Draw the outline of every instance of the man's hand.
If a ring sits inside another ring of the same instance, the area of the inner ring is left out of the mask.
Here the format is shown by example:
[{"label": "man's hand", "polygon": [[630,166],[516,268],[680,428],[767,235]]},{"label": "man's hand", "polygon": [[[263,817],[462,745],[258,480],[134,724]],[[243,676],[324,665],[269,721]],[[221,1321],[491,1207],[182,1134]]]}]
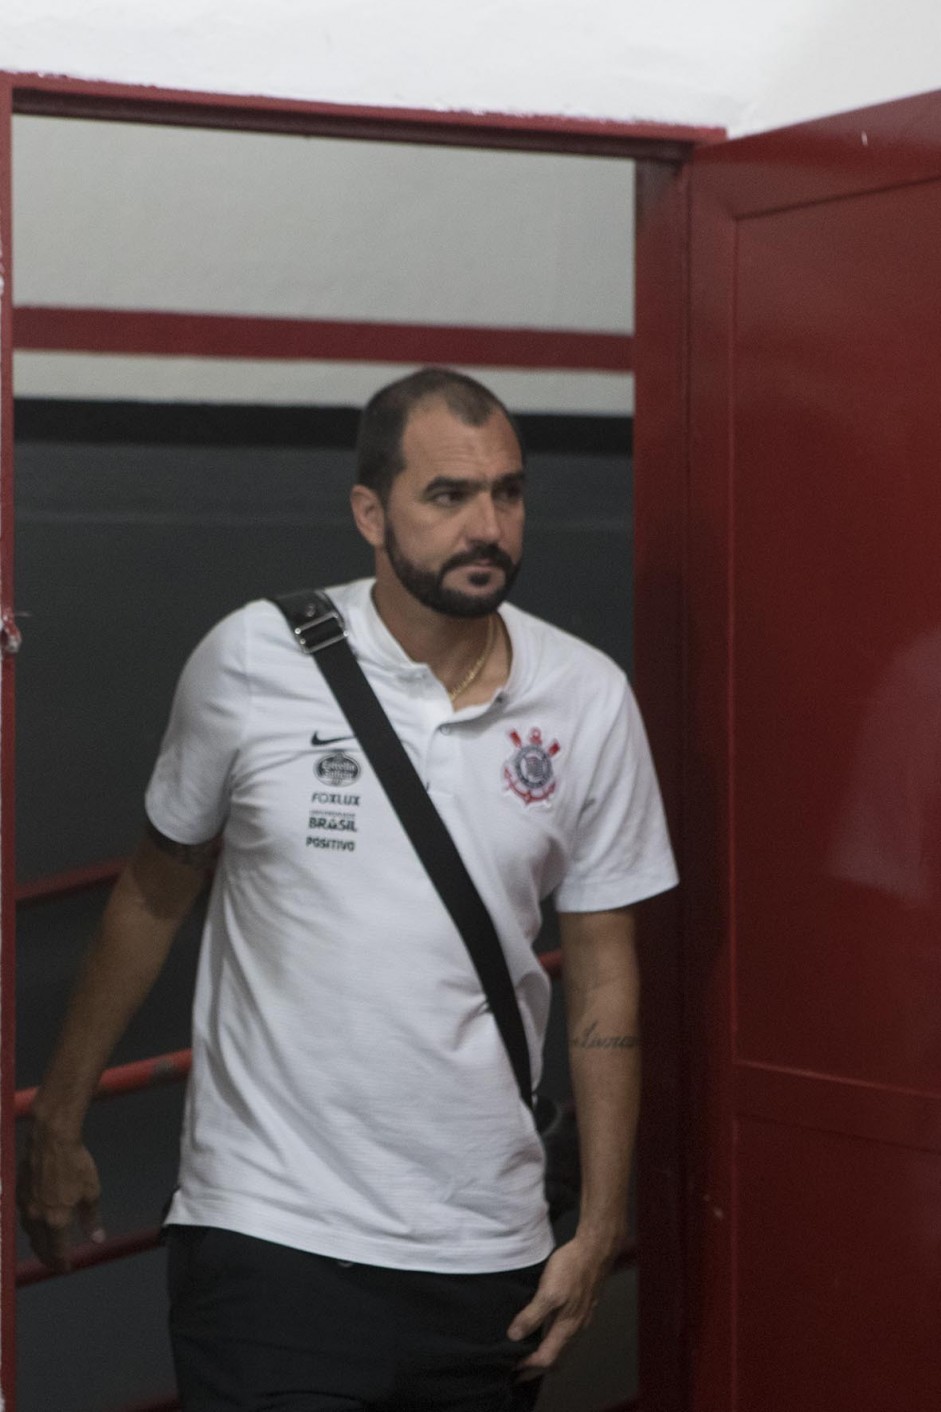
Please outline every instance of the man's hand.
[{"label": "man's hand", "polygon": [[29,1149],[20,1166],[17,1185],[17,1201],[23,1225],[35,1253],[42,1262],[57,1272],[66,1272],[70,1267],[70,1246],[73,1229],[76,1225],[86,1239],[101,1243],[106,1236],[100,1225],[98,1207],[100,1184],[94,1160],[80,1141],[67,1141],[34,1127]]},{"label": "man's hand", "polygon": [[559,913],[570,1043],[571,1071],[578,1122],[582,1183],[579,1222],[574,1238],[555,1252],[547,1264],[535,1296],[510,1325],[509,1338],[522,1339],[544,1325],[545,1332],[537,1349],[519,1364],[522,1378],[535,1378],[551,1367],[567,1344],[588,1322],[598,1301],[601,1285],[622,1245],[626,1229],[632,1141],[636,1122],[639,1088],[639,1055],[637,1029],[637,969],[630,908],[592,913]]},{"label": "man's hand", "polygon": [[87,1238],[99,1242],[105,1238],[97,1217],[100,1186],[95,1163],[80,1139],[83,1122],[107,1059],[160,972],[179,927],[201,889],[214,844],[177,844],[151,827],[124,868],[108,900],[99,930],[84,960],[51,1061],[35,1099],[30,1147],[18,1175],[17,1198],[23,1223],[37,1257],[56,1271],[68,1270],[70,1237],[76,1224]]},{"label": "man's hand", "polygon": [[577,1236],[558,1248],[548,1260],[533,1300],[515,1317],[508,1330],[508,1338],[519,1341],[542,1327],[545,1331],[538,1348],[518,1365],[520,1380],[528,1380],[541,1376],[553,1366],[566,1346],[588,1323],[596,1307],[603,1282],[613,1261],[613,1255],[604,1253]]}]

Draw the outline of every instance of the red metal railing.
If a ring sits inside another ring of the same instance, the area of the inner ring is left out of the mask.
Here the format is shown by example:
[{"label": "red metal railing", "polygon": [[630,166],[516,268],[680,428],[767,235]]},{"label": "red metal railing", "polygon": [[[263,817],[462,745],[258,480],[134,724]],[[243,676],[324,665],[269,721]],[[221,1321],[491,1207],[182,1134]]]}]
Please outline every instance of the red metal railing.
[{"label": "red metal railing", "polygon": [[[165,1084],[184,1080],[191,1070],[192,1054],[191,1049],[182,1049],[106,1069],[103,1073],[95,1093],[96,1100],[118,1096]],[[36,1086],[16,1091],[14,1110],[16,1120],[27,1116],[31,1110],[37,1090]],[[549,975],[556,978],[561,972],[561,951],[553,951],[540,955],[539,960]]]},{"label": "red metal railing", "polygon": [[26,883],[16,883],[15,898],[18,905],[71,894],[115,881],[123,868],[126,859],[110,859],[84,867],[42,877]]},{"label": "red metal railing", "polygon": [[[134,1092],[162,1084],[183,1080],[188,1076],[191,1066],[191,1049],[183,1049],[108,1069],[102,1074],[95,1096],[96,1100]],[[29,1115],[37,1090],[33,1087],[16,1091],[14,1115],[17,1119]]]},{"label": "red metal railing", "polygon": [[18,1263],[16,1273],[16,1287],[24,1287],[127,1257],[151,1250],[158,1246],[161,1232],[159,1226],[133,1232],[106,1240],[100,1243],[87,1242],[77,1246],[70,1252],[70,1268],[66,1271],[53,1270],[37,1259],[31,1259]]},{"label": "red metal railing", "polygon": [[[71,1250],[69,1271],[53,1271],[36,1258],[18,1263],[16,1272],[16,1286],[22,1288],[158,1248],[161,1232],[158,1227],[139,1230],[96,1243],[87,1241]],[[184,1080],[191,1070],[192,1050],[184,1049],[109,1068],[102,1075],[95,1093],[96,1100],[137,1092],[147,1088]],[[29,903],[71,894],[112,882],[121,871],[125,860],[115,859],[35,880],[16,887],[17,903]],[[179,1412],[179,1400],[172,1395],[159,1400],[135,1404],[122,1412]],[[33,1087],[16,1091],[14,1111],[16,1119],[28,1116],[38,1090]],[[560,949],[540,954],[539,960],[549,976],[556,979],[561,973],[562,957]],[[624,1249],[615,1268],[623,1268],[636,1263],[636,1249],[632,1246]],[[635,1412],[637,1404],[631,1401],[609,1408],[605,1412]]]},{"label": "red metal railing", "polygon": [[[102,1075],[95,1093],[96,1100],[137,1092],[148,1088],[184,1080],[191,1070],[192,1054],[191,1049],[183,1049],[107,1069]],[[76,1247],[71,1256],[71,1271],[76,1271],[155,1248],[159,1239],[159,1229],[147,1229],[100,1243],[89,1243]],[[19,1287],[32,1284],[58,1275],[36,1259],[18,1264],[16,1282]],[[38,1090],[32,1087],[16,1091],[14,1112],[17,1119],[28,1116]],[[561,974],[562,953],[557,950],[540,955],[540,962],[551,977]],[[105,864],[99,870],[83,869],[83,880],[69,883],[68,891],[77,886],[89,886],[103,877]],[[42,890],[30,894],[35,897],[56,895],[46,879]],[[59,878],[77,878],[78,874],[65,874]],[[633,1252],[627,1254],[633,1259]]]}]

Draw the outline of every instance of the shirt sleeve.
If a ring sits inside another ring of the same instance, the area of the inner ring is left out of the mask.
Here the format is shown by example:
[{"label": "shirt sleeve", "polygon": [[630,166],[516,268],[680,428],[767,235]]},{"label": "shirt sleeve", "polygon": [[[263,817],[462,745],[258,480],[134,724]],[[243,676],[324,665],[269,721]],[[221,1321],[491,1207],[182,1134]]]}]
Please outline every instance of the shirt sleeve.
[{"label": "shirt sleeve", "polygon": [[223,828],[228,810],[231,773],[244,732],[249,705],[249,687],[246,669],[245,612],[238,612],[221,621],[197,646],[184,667],[173,700],[169,721],[145,796],[147,817],[159,831],[178,843],[197,844],[215,837]]},{"label": "shirt sleeve", "polygon": [[555,895],[556,908],[564,913],[607,910],[627,905],[670,888],[678,881],[659,790],[641,715],[626,679],[620,674],[612,710],[609,704],[592,737],[598,742],[596,761],[579,819],[576,840],[564,878]]}]

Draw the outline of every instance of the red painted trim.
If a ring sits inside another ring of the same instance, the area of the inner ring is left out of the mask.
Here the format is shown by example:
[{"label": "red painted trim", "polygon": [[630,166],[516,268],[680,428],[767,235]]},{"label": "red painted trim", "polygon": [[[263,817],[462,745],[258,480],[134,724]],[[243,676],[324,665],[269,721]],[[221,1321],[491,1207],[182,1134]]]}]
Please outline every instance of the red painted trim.
[{"label": "red painted trim", "polygon": [[573,369],[624,373],[631,370],[633,340],[629,335],[544,329],[430,325],[361,321],[315,320],[150,311],[17,306],[14,313],[14,339],[17,349],[30,350],[188,357],[339,361],[412,364],[443,363],[489,367]]},{"label": "red painted trim", "polygon": [[115,881],[125,865],[126,859],[113,859],[33,880],[16,886],[15,894],[17,903],[22,904],[54,898],[82,891]]},{"label": "red painted trim", "polygon": [[[15,1412],[15,1208],[11,1196],[15,1186],[15,1145],[13,1112],[15,1083],[15,880],[14,657],[5,657],[0,668],[0,1181],[3,1197],[0,1213],[0,1388],[6,1412]],[[0,315],[0,601],[5,619],[13,611],[13,535],[14,513],[13,483],[12,234],[12,160],[11,93],[8,84],[0,85]]]},{"label": "red painted trim", "polygon": [[363,140],[536,151],[681,161],[696,147],[725,139],[722,128],[648,122],[629,123],[544,114],[484,113],[322,103],[248,95],[216,94],[81,80],[64,76],[10,74],[16,112],[55,116],[262,131]]},{"label": "red painted trim", "polygon": [[20,1288],[58,1277],[62,1274],[72,1274],[85,1269],[155,1249],[160,1243],[160,1227],[142,1230],[108,1240],[98,1244],[89,1242],[75,1247],[71,1253],[69,1271],[52,1270],[36,1258],[21,1262],[16,1271],[16,1285]]}]

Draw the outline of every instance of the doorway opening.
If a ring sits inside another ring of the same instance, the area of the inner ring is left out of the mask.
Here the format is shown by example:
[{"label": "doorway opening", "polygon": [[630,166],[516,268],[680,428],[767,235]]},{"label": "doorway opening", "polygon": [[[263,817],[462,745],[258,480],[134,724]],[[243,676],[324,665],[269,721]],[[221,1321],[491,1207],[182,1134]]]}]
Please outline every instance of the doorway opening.
[{"label": "doorway opening", "polygon": [[[604,647],[627,668],[631,657],[632,237],[634,135],[490,130],[430,124],[424,134],[364,118],[361,133],[325,134],[321,112],[287,130],[320,134],[317,144],[218,129],[273,126],[263,112],[231,122],[224,104],[158,106],[139,127],[140,107],[97,90],[89,123],[90,94],[23,91],[14,139],[14,172],[31,178],[16,206],[17,306],[6,313],[17,353],[17,513],[21,538],[16,600],[28,649],[20,664],[19,852],[20,1008],[59,1014],[61,1000],[105,883],[140,828],[139,796],[178,667],[197,638],[224,611],[261,592],[366,572],[344,511],[355,405],[406,365],[443,361],[482,376],[519,416],[545,495],[536,497],[530,559],[517,601]],[[141,1203],[156,1207],[171,1184],[180,1086],[151,1083],[184,1076],[194,929],[115,1061],[114,1084],[139,1091],[93,1113],[115,1165],[105,1184],[129,1195],[114,1214],[114,1255],[138,1252],[135,1261],[100,1262],[80,1279],[100,1281],[100,1298],[133,1305],[162,1288]],[[71,1281],[42,1282],[27,1260],[23,1298],[21,1394],[26,1406],[62,1398],[26,1380],[51,1373],[26,1347],[52,1317],[61,1330],[77,1309]],[[25,1110],[50,1037],[23,1024],[19,1078],[6,1073],[6,1111]],[[627,1260],[608,1317],[623,1333],[634,1270]],[[153,1134],[170,1139],[145,1163],[160,1191],[144,1192],[133,1173]],[[552,192],[552,269],[532,207]],[[42,180],[58,185],[59,229],[41,218]],[[143,1387],[161,1397],[161,1350],[145,1353]],[[105,1407],[129,1401],[120,1374],[94,1397]],[[613,1359],[620,1403],[633,1395],[634,1370]],[[616,1395],[597,1383],[584,1407],[610,1406]],[[367,221],[353,221],[352,188],[366,194]],[[64,755],[72,762],[68,786],[48,765]],[[8,715],[2,736],[8,788],[12,745]],[[421,241],[447,254],[431,271]],[[559,575],[559,561],[582,563],[582,573]],[[88,1353],[88,1329],[75,1325],[75,1342]],[[146,712],[128,712],[128,700],[147,701]],[[8,557],[5,603],[13,603]],[[12,930],[3,943],[12,970]],[[328,254],[343,248],[344,270]]]}]

